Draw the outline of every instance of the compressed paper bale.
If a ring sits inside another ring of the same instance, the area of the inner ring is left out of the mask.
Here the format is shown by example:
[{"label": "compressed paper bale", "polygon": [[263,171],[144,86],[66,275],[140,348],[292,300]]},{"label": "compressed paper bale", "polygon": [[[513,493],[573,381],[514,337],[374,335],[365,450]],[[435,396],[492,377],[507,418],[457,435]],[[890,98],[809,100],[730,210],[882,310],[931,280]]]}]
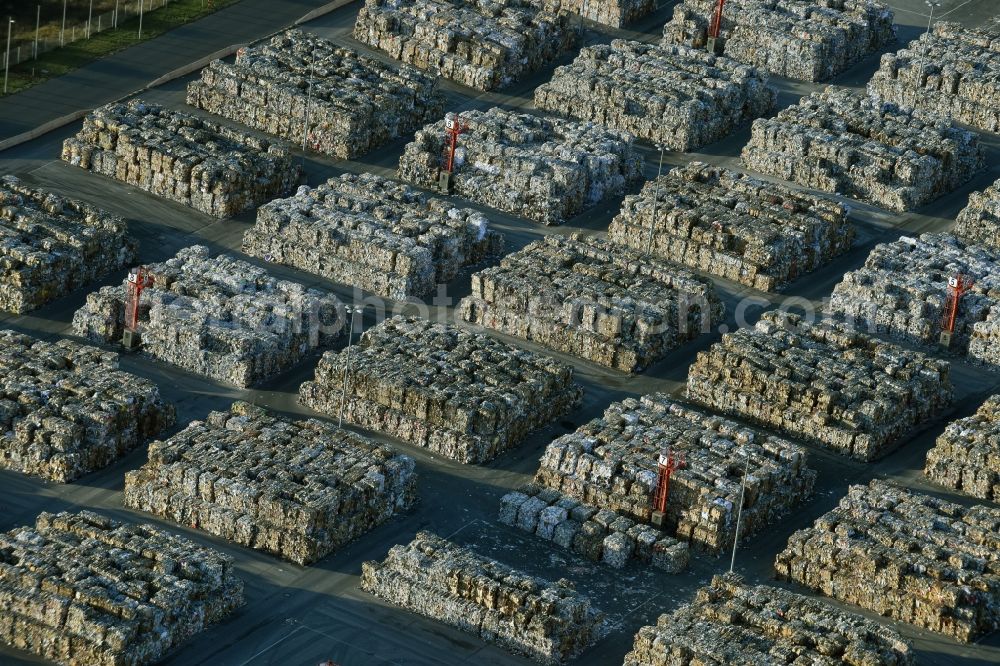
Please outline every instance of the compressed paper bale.
[{"label": "compressed paper bale", "polygon": [[135,99],[125,103],[114,103],[96,109],[85,117],[81,131],[64,141],[61,158],[68,163],[121,181],[162,197],[182,203],[214,217],[227,218],[253,208],[276,196],[290,191],[300,178],[300,167],[293,162],[286,147],[244,132],[191,115]]},{"label": "compressed paper bale", "polygon": [[981,192],[975,192],[970,195],[969,204],[959,213],[955,227],[954,233],[969,242],[988,246],[1000,250],[1000,179]]},{"label": "compressed paper bale", "polygon": [[463,267],[502,253],[504,241],[501,234],[489,228],[489,219],[469,208],[460,209],[443,199],[431,197],[410,186],[370,174],[345,174],[315,188],[301,187],[294,197],[272,201],[258,209],[257,223],[243,235],[243,250],[250,255],[294,267],[391,298],[423,297],[433,292],[435,286],[450,281]]},{"label": "compressed paper bale", "polygon": [[711,282],[678,267],[598,239],[581,239],[550,235],[505,258],[499,266],[486,269],[472,275],[472,294],[459,303],[459,313],[464,320],[512,335],[625,372],[636,372],[663,357],[668,351],[712,329],[721,321],[725,311]]},{"label": "compressed paper bale", "polygon": [[83,202],[25,185],[13,176],[4,176],[0,181],[0,310],[21,314],[30,311],[79,287],[94,281],[134,260],[137,246],[133,238],[127,235],[127,227],[124,219]]},{"label": "compressed paper bale", "polygon": [[[343,408],[343,420],[399,438],[462,463],[484,463],[518,444],[530,431],[546,425],[575,408],[582,398],[582,389],[573,382],[573,368],[551,359],[451,325],[438,324],[416,318],[393,317],[366,331],[355,346],[337,353],[327,351],[318,364],[314,381],[305,382],[299,389],[300,401],[316,410],[338,416]],[[346,401],[343,393],[345,370],[347,375]]]},{"label": "compressed paper bale", "polygon": [[367,561],[363,564],[361,586],[364,591],[411,611],[451,625],[511,652],[525,656],[543,664],[559,665],[574,657],[602,637],[606,631],[605,614],[592,607],[588,598],[577,593],[570,582],[562,579],[555,583],[530,576],[427,532],[420,532],[410,544],[392,546],[384,562]]},{"label": "compressed paper bale", "polygon": [[235,574],[232,558],[148,525],[131,525],[87,511],[78,513],[40,514],[34,527],[20,527],[0,535],[0,603],[4,610],[4,621],[0,621],[0,641],[60,665],[116,666],[153,664],[165,659],[171,651],[212,624],[223,620],[244,603],[244,584]]},{"label": "compressed paper bale", "polygon": [[[226,412],[211,412],[205,421],[196,421],[171,438],[150,444],[149,460],[141,469],[126,473],[124,504],[130,508],[150,512],[182,524],[199,528],[242,545],[273,553],[304,566],[322,558],[384,522],[413,503],[416,498],[414,460],[361,436],[320,420],[288,421],[247,403],[237,402]],[[245,522],[253,526],[251,533],[240,530]]]},{"label": "compressed paper bale", "polygon": [[[699,550],[716,553],[732,547],[741,493],[744,499],[739,538],[754,534],[811,496],[816,474],[807,467],[805,448],[675,401],[662,393],[612,404],[602,416],[553,441],[544,451],[535,479],[538,484],[555,489],[607,512],[606,518],[594,517],[613,525],[619,514],[646,524],[650,521],[658,475],[658,460],[665,447],[671,448],[676,458],[684,457],[685,465],[672,474],[666,510],[665,531]],[[743,495],[743,476],[749,454],[751,472]]]},{"label": "compressed paper bale", "polygon": [[856,331],[854,327],[826,320],[810,324],[797,315],[774,311],[763,314],[756,326],[729,333],[707,351],[700,352],[688,372],[687,397],[709,408],[759,423],[862,461],[874,461],[900,446],[912,430],[941,412],[954,398],[948,363]]},{"label": "compressed paper bale", "polygon": [[569,12],[590,20],[617,28],[621,28],[652,13],[656,8],[656,0],[527,0],[533,4],[543,6],[548,12]]},{"label": "compressed paper bale", "polygon": [[175,411],[173,406],[163,401],[156,385],[149,381],[118,370],[118,355],[63,339],[53,344],[3,329],[0,333],[0,383],[3,395],[0,399],[0,446],[0,467],[62,483],[66,483],[107,466],[174,423]]},{"label": "compressed paper bale", "polygon": [[[649,526],[635,524],[617,512],[581,503],[565,494],[536,484],[529,484],[502,497],[499,519],[502,523],[515,526],[586,558],[602,562],[614,568],[623,568],[632,558],[670,573],[679,573],[688,567],[689,559],[689,545]],[[600,527],[596,521],[588,522],[600,512],[607,527]],[[584,536],[578,540],[576,536],[582,532]]]},{"label": "compressed paper bale", "polygon": [[924,470],[925,475],[935,482],[955,489],[978,498],[1000,503],[1000,395],[994,395],[985,402],[974,416],[958,420],[950,424],[942,435],[937,438],[935,445],[928,453]]},{"label": "compressed paper bale", "polygon": [[432,71],[447,79],[484,91],[504,87],[543,67],[577,44],[580,30],[572,25],[566,12],[546,11],[542,6],[556,4],[550,0],[366,0],[358,14],[353,33],[355,39],[386,52],[392,57],[421,69]]},{"label": "compressed paper bale", "polygon": [[399,163],[399,177],[424,187],[437,188],[441,171],[448,166],[443,162],[446,151],[445,121],[450,118],[467,128],[457,138],[456,158],[451,178],[454,193],[480,203],[546,225],[558,224],[607,198],[622,193],[626,187],[642,178],[642,158],[634,150],[632,136],[624,132],[608,129],[594,123],[583,123],[555,118],[545,118],[493,108],[487,111],[467,111],[458,116],[450,113],[445,120],[428,126],[417,132],[413,141],[407,145]]},{"label": "compressed paper bale", "polygon": [[775,568],[779,579],[793,581],[844,602],[855,604],[881,615],[968,642],[996,629],[1000,620],[1000,509],[984,505],[962,506],[930,496],[914,493],[879,479],[867,485],[853,485],[835,509],[816,520],[813,527],[795,532],[789,539],[788,548],[776,557]]},{"label": "compressed paper bale", "polygon": [[745,166],[758,172],[822,191],[845,195],[897,212],[909,211],[953,190],[970,179],[984,165],[984,152],[975,133],[956,128],[947,117],[873,101],[850,90],[827,88],[824,92],[811,94],[773,117],[754,121],[750,140],[742,150],[742,161]]},{"label": "compressed paper bale", "polygon": [[830,311],[871,332],[885,333],[911,342],[937,346],[942,330],[950,291],[948,280],[960,274],[972,279],[975,285],[961,297],[956,315],[955,328],[950,349],[968,355],[970,359],[1000,369],[1000,336],[992,331],[1000,321],[1000,249],[968,244],[949,234],[923,234],[919,238],[903,237],[895,242],[876,245],[861,269],[847,273],[834,290],[829,306]]},{"label": "compressed paper bale", "polygon": [[[157,358],[205,376],[245,388],[287,370],[316,348],[328,346],[345,333],[344,306],[335,296],[272,277],[266,270],[227,255],[210,256],[208,247],[196,245],[183,249],[172,259],[145,267],[154,284],[141,293],[138,328],[144,351]],[[124,330],[126,287],[124,280],[121,286],[107,286],[89,295],[85,305],[73,315],[74,333],[105,344],[120,340]]]},{"label": "compressed paper bale", "polygon": [[613,242],[765,291],[772,291],[828,263],[851,247],[856,231],[848,219],[848,208],[830,199],[809,195],[738,172],[694,161],[646,184],[639,195],[626,195],[622,209],[609,226],[608,237]]},{"label": "compressed paper bale", "polygon": [[884,101],[949,117],[958,122],[991,132],[1000,132],[1000,26],[967,28],[958,23],[940,22],[894,54],[884,54],[878,69],[868,83],[867,90],[872,96]]},{"label": "compressed paper bale", "polygon": [[[730,0],[726,3],[720,27],[726,56],[780,76],[812,82],[830,79],[896,39],[893,13],[886,4],[864,0]],[[665,25],[663,43],[668,44],[684,44],[698,48],[705,47],[718,1],[714,0],[684,0],[674,8],[672,20]]]},{"label": "compressed paper bale", "polygon": [[897,632],[856,614],[839,610],[822,601],[771,586],[746,584],[740,576],[732,573],[713,577],[711,584],[700,589],[691,601],[668,614],[661,615],[656,625],[642,627],[636,635],[633,650],[625,656],[624,666],[726,666],[738,664],[809,664],[813,666],[908,666],[915,663],[911,647]]},{"label": "compressed paper bale", "polygon": [[310,149],[342,159],[354,158],[419,128],[442,113],[444,98],[435,88],[435,78],[409,67],[393,67],[337,45],[332,41],[298,30],[290,30],[273,37],[270,41],[240,49],[233,65],[217,59],[202,71],[201,78],[190,83],[187,89],[188,104],[299,144],[306,138]]},{"label": "compressed paper bale", "polygon": [[558,67],[550,81],[535,89],[535,106],[564,116],[594,121],[678,151],[689,151],[721,139],[743,124],[770,111],[776,101],[776,91],[767,85],[767,77],[753,68],[702,50],[679,46],[661,47],[633,41],[615,40],[609,45],[586,47],[571,65]]}]

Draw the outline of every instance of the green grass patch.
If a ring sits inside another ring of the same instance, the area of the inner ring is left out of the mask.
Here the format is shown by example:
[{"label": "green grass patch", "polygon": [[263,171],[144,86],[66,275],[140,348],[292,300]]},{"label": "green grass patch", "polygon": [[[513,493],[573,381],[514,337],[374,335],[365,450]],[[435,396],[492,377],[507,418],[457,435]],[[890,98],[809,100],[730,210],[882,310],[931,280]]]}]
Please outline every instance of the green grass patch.
[{"label": "green grass patch", "polygon": [[10,68],[7,90],[7,94],[13,94],[45,81],[65,74],[95,60],[156,37],[172,29],[196,20],[225,7],[235,4],[238,0],[215,0],[210,3],[203,0],[175,0],[167,5],[144,14],[142,22],[142,40],[138,38],[139,18],[135,17],[120,22],[117,29],[109,29],[94,35],[89,39],[82,39],[39,56],[38,60],[30,60]]}]

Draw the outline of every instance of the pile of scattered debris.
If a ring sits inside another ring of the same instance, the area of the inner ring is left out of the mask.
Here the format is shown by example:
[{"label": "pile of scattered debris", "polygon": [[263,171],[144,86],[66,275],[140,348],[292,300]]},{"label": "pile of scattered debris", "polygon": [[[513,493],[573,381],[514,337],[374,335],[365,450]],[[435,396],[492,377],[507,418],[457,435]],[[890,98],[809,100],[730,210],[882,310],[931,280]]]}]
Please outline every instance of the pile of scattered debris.
[{"label": "pile of scattered debris", "polygon": [[[316,348],[330,345],[345,332],[343,305],[335,296],[272,277],[266,270],[224,254],[211,258],[206,246],[192,246],[181,250],[173,259],[144,267],[149,284],[139,300],[137,321],[143,349],[154,357],[206,376],[245,388],[287,370]],[[88,295],[86,305],[75,313],[73,320],[74,333],[105,344],[121,340],[127,315],[127,281],[121,286],[109,286]]]},{"label": "pile of scattered debris", "polygon": [[1000,249],[1000,179],[981,192],[975,192],[970,195],[969,204],[962,210],[958,216],[954,232],[970,242]]},{"label": "pile of scattered debris", "polygon": [[[815,82],[829,79],[896,39],[893,16],[887,5],[869,0],[729,0],[721,18],[719,37],[726,56],[783,77]],[[664,43],[686,44],[700,48],[708,43],[718,0],[684,0],[674,8],[673,18],[664,27]]]},{"label": "pile of scattered debris", "polygon": [[463,267],[503,253],[503,236],[489,228],[489,221],[484,215],[468,208],[458,209],[446,200],[430,197],[415,188],[371,174],[345,174],[315,188],[301,186],[294,197],[272,201],[258,210],[256,225],[247,231],[243,240],[243,252],[269,261],[287,265],[390,298],[426,297],[438,285],[453,279]]},{"label": "pile of scattered debris", "polygon": [[794,581],[839,600],[852,603],[895,620],[905,622],[967,642],[995,630],[1000,622],[1000,509],[983,505],[964,506],[913,492],[876,479],[869,484],[852,486],[837,508],[816,520],[813,527],[793,533],[785,551],[779,554],[774,565],[779,579]]},{"label": "pile of scattered debris", "polygon": [[592,561],[598,561],[614,568],[623,568],[632,558],[651,565],[668,573],[679,573],[688,567],[689,559],[689,545],[671,537],[648,525],[638,523],[613,511],[582,503],[555,490],[541,487],[536,484],[529,484],[502,497],[499,518],[501,523],[513,526],[556,544]]},{"label": "pile of scattered debris", "polygon": [[[829,306],[831,311],[870,332],[884,333],[909,341],[927,345],[938,343],[943,330],[952,333],[948,348],[960,353],[967,353],[972,360],[1000,367],[1000,329],[1000,249],[967,244],[950,234],[923,234],[919,238],[903,237],[896,241],[876,246],[861,269],[847,273],[835,288]],[[964,286],[959,302],[954,302],[955,289],[948,282],[960,279]],[[952,324],[949,309],[953,306],[955,311],[953,331],[947,331]]]},{"label": "pile of scattered debris", "polygon": [[571,583],[563,578],[555,583],[532,577],[427,532],[420,532],[410,544],[393,546],[383,562],[367,561],[362,566],[362,589],[393,604],[458,628],[512,652],[527,656],[542,664],[556,666],[576,656],[603,636],[606,627],[604,614],[591,606],[589,599],[575,592]]},{"label": "pile of scattered debris", "polygon": [[408,67],[391,67],[377,60],[338,46],[332,41],[297,30],[288,30],[267,42],[239,50],[233,65],[217,59],[201,71],[201,78],[190,83],[187,89],[188,104],[299,144],[305,140],[309,148],[331,156],[347,159],[362,155],[396,138],[412,132],[442,114],[444,97],[435,90],[435,78]]},{"label": "pile of scattered debris", "polygon": [[949,363],[865,335],[844,324],[827,320],[812,324],[797,315],[776,311],[765,312],[755,327],[728,333],[707,351],[699,353],[688,374],[687,397],[717,411],[738,416],[864,461],[874,461],[900,445],[914,428],[939,413],[953,400]]},{"label": "pile of scattered debris", "polygon": [[662,615],[655,626],[644,626],[636,635],[633,650],[625,657],[624,666],[666,666],[796,663],[829,666],[844,664],[882,666],[908,666],[914,663],[911,648],[898,633],[856,614],[841,611],[826,603],[773,586],[745,584],[739,575],[727,574],[713,577],[711,584],[700,589],[693,600],[669,614]]},{"label": "pile of scattered debris", "polygon": [[143,189],[155,195],[183,203],[209,215],[222,218],[231,217],[291,190],[299,178],[299,167],[293,163],[286,148],[250,134],[188,114],[175,111],[135,99],[126,103],[115,103],[96,109],[85,117],[82,130],[75,136],[65,140],[62,151],[63,161]]},{"label": "pile of scattered debris", "polygon": [[723,138],[739,126],[770,111],[776,101],[776,91],[767,85],[767,77],[753,68],[727,58],[683,46],[657,46],[633,41],[615,40],[609,45],[586,47],[572,64],[557,68],[551,81],[536,88],[534,98],[536,107],[562,115],[598,122],[616,129],[626,131],[675,151],[690,151]]},{"label": "pile of scattered debris", "polygon": [[136,252],[136,243],[128,234],[124,219],[83,202],[25,185],[13,176],[4,176],[0,181],[0,310],[17,313],[25,313],[120,268],[133,260]]},{"label": "pile of scattered debris", "polygon": [[940,22],[934,25],[933,30],[922,34],[897,53],[883,55],[880,67],[868,83],[868,92],[880,100],[938,114],[986,131],[1000,132],[1000,30],[987,28],[967,28],[958,23]]},{"label": "pile of scattered debris", "polygon": [[0,467],[65,483],[107,466],[175,422],[174,407],[162,400],[158,389],[152,382],[118,370],[118,355],[64,339],[54,343],[40,341],[9,331],[0,331],[0,379],[3,395],[0,403],[0,452]]},{"label": "pile of scattered debris", "polygon": [[78,513],[40,514],[34,527],[20,527],[0,535],[0,605],[5,611],[0,627],[0,641],[60,664],[82,664],[106,666],[154,664],[162,660],[176,647],[244,605],[244,584],[235,574],[232,558],[148,525],[130,525],[87,511]]},{"label": "pile of scattered debris", "polygon": [[414,141],[407,145],[399,165],[399,177],[424,187],[437,188],[446,170],[449,142],[445,124],[455,122],[461,129],[450,176],[450,185],[454,193],[480,203],[546,225],[558,224],[605,199],[622,193],[626,187],[642,178],[642,158],[634,150],[631,135],[594,124],[542,117],[493,108],[488,111],[467,111],[458,116],[450,113],[443,122],[430,125],[416,133]]},{"label": "pile of scattered debris", "polygon": [[771,291],[827,263],[850,248],[855,235],[854,226],[847,220],[848,208],[830,199],[812,196],[738,172],[694,161],[646,184],[640,194],[626,196],[621,212],[610,224],[608,238],[617,243],[764,291]]},{"label": "pile of scattered debris", "polygon": [[554,0],[408,0],[366,0],[358,15],[353,34],[360,41],[387,52],[392,57],[424,70],[434,71],[444,77],[480,90],[501,88],[542,67],[576,45],[579,36],[578,29],[571,24],[568,13],[542,9],[543,4],[560,4]]},{"label": "pile of scattered debris", "polygon": [[[733,544],[741,495],[744,499],[739,531],[742,538],[755,533],[811,496],[816,473],[807,466],[805,448],[672,400],[663,393],[611,404],[603,416],[552,442],[543,453],[535,481],[600,509],[609,509],[644,524],[652,521],[654,493],[659,485],[661,458],[667,448],[677,467],[670,477],[663,526],[675,531],[678,538],[703,551],[718,552]],[[750,474],[743,481],[749,463]]]},{"label": "pile of scattered debris", "polygon": [[205,530],[239,544],[273,553],[302,565],[316,561],[389,519],[395,512],[409,507],[415,499],[414,460],[387,447],[320,420],[288,421],[247,403],[235,402],[228,412],[211,412],[205,421],[196,421],[170,439],[150,444],[149,461],[141,469],[126,473],[124,505]]},{"label": "pile of scattered debris", "polygon": [[928,452],[924,473],[935,482],[955,489],[978,498],[1000,503],[1000,395],[994,395],[983,404],[975,415],[951,423],[937,440],[935,446]]},{"label": "pile of scattered debris", "polygon": [[984,165],[984,153],[975,134],[956,127],[945,117],[879,103],[849,90],[829,89],[803,98],[798,104],[780,111],[776,117],[753,121],[751,139],[742,152],[743,164],[756,171],[823,191],[850,196],[900,213],[911,210],[954,189],[971,178]]},{"label": "pile of scattered debris", "polygon": [[638,371],[663,357],[668,351],[713,329],[722,320],[725,311],[711,282],[672,265],[598,239],[581,239],[550,235],[505,258],[500,265],[472,275],[472,293],[458,304],[463,319],[625,372]]}]

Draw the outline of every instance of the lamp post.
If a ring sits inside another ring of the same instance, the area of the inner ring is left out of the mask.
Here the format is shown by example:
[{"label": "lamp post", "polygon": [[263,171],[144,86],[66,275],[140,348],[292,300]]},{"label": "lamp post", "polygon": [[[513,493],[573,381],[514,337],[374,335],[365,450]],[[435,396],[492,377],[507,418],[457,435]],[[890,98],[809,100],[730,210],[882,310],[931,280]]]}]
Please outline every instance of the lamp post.
[{"label": "lamp post", "polygon": [[925,4],[930,8],[929,20],[928,21],[927,32],[929,32],[932,26],[933,16],[935,8],[939,8],[941,4],[939,1],[931,0],[925,0]]},{"label": "lamp post", "polygon": [[144,5],[143,0],[140,0],[139,5],[139,14],[138,35],[138,39],[141,40],[142,26]]},{"label": "lamp post", "polygon": [[38,47],[40,27],[40,12],[41,6],[37,4],[36,23],[36,32],[35,36],[33,54],[33,58],[37,60],[38,56]]},{"label": "lamp post", "polygon": [[664,156],[664,147],[660,144],[660,156],[655,189],[654,201],[654,205],[647,244],[646,251],[647,255],[651,253],[658,208],[658,201],[660,190],[660,177],[662,173],[663,160]]},{"label": "lamp post", "polygon": [[64,0],[63,9],[61,30],[60,31],[60,46],[64,46],[65,42],[64,38],[66,21],[67,1],[68,0]]},{"label": "lamp post", "polygon": [[338,420],[338,428],[342,428],[346,399],[348,379],[351,361],[351,355],[353,340],[353,333],[356,315],[361,313],[361,309],[357,307],[353,307],[351,313],[348,345],[346,349],[341,401]]},{"label": "lamp post", "polygon": [[15,22],[13,18],[9,18],[8,27],[7,44],[6,48],[5,61],[4,88],[3,92],[6,94],[8,85],[9,61],[12,27]]},{"label": "lamp post", "polygon": [[747,478],[749,473],[750,459],[750,451],[748,446],[746,453],[746,463],[745,470],[742,481],[742,485],[739,503],[737,519],[734,535],[734,541],[730,569],[731,574],[734,569],[737,546],[739,541],[739,534],[741,523],[741,517],[745,494]]},{"label": "lamp post", "polygon": [[87,39],[91,38],[92,11],[93,13],[93,0],[90,0],[87,27]]}]

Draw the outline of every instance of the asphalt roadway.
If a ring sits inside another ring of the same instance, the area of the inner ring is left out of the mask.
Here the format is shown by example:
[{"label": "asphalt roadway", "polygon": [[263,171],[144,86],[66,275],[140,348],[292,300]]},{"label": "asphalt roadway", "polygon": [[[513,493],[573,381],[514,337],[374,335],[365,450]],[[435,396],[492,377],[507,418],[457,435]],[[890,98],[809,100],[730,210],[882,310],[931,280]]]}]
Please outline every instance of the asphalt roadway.
[{"label": "asphalt roadway", "polygon": [[[487,465],[465,467],[403,443],[394,444],[418,460],[420,502],[417,507],[311,567],[297,566],[191,529],[121,508],[123,474],[145,462],[145,446],[108,468],[68,485],[48,483],[11,472],[0,472],[0,531],[32,522],[39,512],[86,508],[133,521],[149,521],[232,555],[246,584],[247,605],[230,618],[180,647],[165,663],[174,665],[209,664],[215,666],[312,665],[329,658],[343,666],[387,664],[531,664],[442,624],[387,605],[358,590],[361,562],[381,558],[392,545],[407,542],[417,530],[430,529],[507,563],[549,579],[568,578],[610,616],[613,632],[574,662],[585,666],[620,664],[638,628],[689,599],[696,588],[729,567],[729,557],[696,557],[689,572],[672,576],[632,564],[620,572],[590,563],[496,521],[500,495],[530,480],[546,443],[601,413],[612,401],[661,390],[681,397],[687,369],[697,352],[719,338],[718,330],[678,350],[642,374],[629,376],[548,351],[573,366],[586,395],[582,406],[565,419],[533,434],[522,446]],[[252,213],[225,222],[57,161],[61,141],[77,130],[77,123],[0,154],[0,170],[123,214],[141,243],[141,261],[161,261],[194,242],[238,255],[242,233],[254,222]],[[850,485],[879,477],[967,504],[974,500],[929,484],[921,474],[924,457],[949,420],[972,413],[987,395],[1000,391],[1000,376],[954,359],[953,374],[958,395],[953,412],[923,427],[901,448],[875,464],[858,463],[811,446],[811,465],[820,472],[815,499],[739,547],[735,568],[752,582],[771,582],[773,559],[791,534],[834,506]],[[749,324],[766,308],[818,309],[844,273],[861,265],[874,244],[906,235],[949,228],[971,193],[1000,177],[1000,135],[983,135],[990,167],[960,189],[912,213],[896,215],[854,201],[852,215],[860,234],[855,248],[838,261],[794,283],[779,296],[716,280],[731,317],[723,326],[735,327],[734,307],[748,297],[760,304],[748,312]],[[165,397],[177,404],[179,424],[171,433],[238,398],[251,401],[288,415],[317,416],[296,402],[297,386],[312,375],[315,357],[255,390],[241,390],[188,373],[146,357],[122,355],[122,368],[157,381]],[[1000,664],[1000,633],[969,645],[853,609],[898,629],[914,644],[920,664]],[[618,197],[557,228],[544,228],[492,210],[489,214],[513,251],[545,233],[602,234],[621,203]],[[0,316],[3,326],[45,338],[71,337],[70,319],[94,284],[26,316]],[[531,108],[531,91],[568,57],[507,91],[484,94],[444,82],[451,109]],[[344,171],[368,171],[391,176],[405,142],[401,140],[356,161],[333,161],[310,154],[304,157],[309,183],[315,184]],[[375,310],[418,312],[453,322],[455,302],[468,292],[468,270],[451,282],[437,306],[429,309],[367,297],[365,327],[372,325]],[[735,167],[749,128],[694,154],[667,153],[665,162],[675,166],[695,159]],[[357,2],[305,25],[306,29],[364,51],[350,36]],[[588,25],[588,43],[626,37],[654,41],[671,12],[670,3],[633,30],[619,31]],[[994,0],[953,1],[935,11],[949,19],[976,26],[994,15]],[[926,25],[923,0],[894,1],[901,40],[888,51],[917,36]],[[147,92],[143,98],[182,109],[187,77]],[[280,266],[273,272],[354,299],[351,288]],[[836,85],[860,88],[878,66],[877,53],[835,80]],[[778,79],[780,107],[821,86]],[[15,666],[43,663],[31,655],[0,647],[0,664]],[[644,145],[647,178],[655,176],[658,153]],[[499,336],[523,347],[545,351],[529,343]],[[101,284],[119,283],[120,273]]]}]

